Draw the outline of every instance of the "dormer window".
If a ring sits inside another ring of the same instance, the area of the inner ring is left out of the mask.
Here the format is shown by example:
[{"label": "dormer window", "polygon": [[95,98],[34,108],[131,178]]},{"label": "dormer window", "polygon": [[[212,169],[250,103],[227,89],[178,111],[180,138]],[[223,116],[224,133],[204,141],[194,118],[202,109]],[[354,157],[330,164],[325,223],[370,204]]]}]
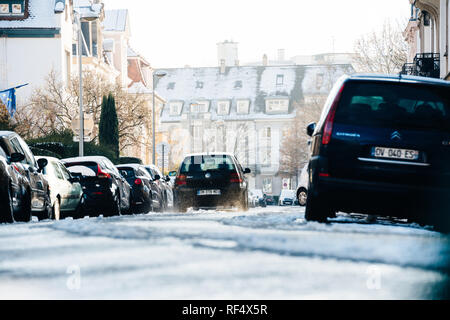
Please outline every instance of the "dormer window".
[{"label": "dormer window", "polygon": [[229,114],[230,106],[230,101],[228,100],[220,100],[222,101],[218,101],[218,109],[217,111],[218,115],[227,115]]},{"label": "dormer window", "polygon": [[249,109],[250,101],[248,100],[238,100],[237,103],[237,113],[240,114],[247,114],[249,113]]},{"label": "dormer window", "polygon": [[182,108],[183,104],[183,102],[176,101],[174,102],[170,102],[169,105],[169,112],[170,116],[179,116],[181,113]]},{"label": "dormer window", "polygon": [[209,108],[209,101],[199,101],[195,103],[192,103],[191,106],[191,113],[204,113],[208,112]]},{"label": "dormer window", "polygon": [[279,75],[281,74],[277,75],[276,81],[276,85],[283,85],[284,81],[284,75]]},{"label": "dormer window", "polygon": [[197,81],[196,84],[196,88],[198,89],[202,89],[203,87],[203,82],[199,81]]},{"label": "dormer window", "polygon": [[167,89],[168,90],[173,90],[175,87],[175,82],[170,82],[169,84],[168,82]]},{"label": "dormer window", "polygon": [[236,81],[235,80],[234,87],[235,89],[242,88],[242,81],[240,80]]},{"label": "dormer window", "polygon": [[14,20],[15,19],[21,19],[25,18],[26,8],[26,3],[24,3],[29,1],[27,0],[0,0],[0,19]]},{"label": "dormer window", "polygon": [[282,113],[286,113],[288,112],[289,104],[289,99],[279,99],[273,98],[275,99],[267,99],[266,102],[266,113],[273,114]]}]

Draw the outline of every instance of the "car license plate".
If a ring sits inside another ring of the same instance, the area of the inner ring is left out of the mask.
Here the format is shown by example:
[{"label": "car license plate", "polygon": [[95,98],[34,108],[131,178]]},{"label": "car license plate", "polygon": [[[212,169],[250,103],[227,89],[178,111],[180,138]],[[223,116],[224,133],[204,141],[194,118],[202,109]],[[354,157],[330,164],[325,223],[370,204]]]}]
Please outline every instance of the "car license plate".
[{"label": "car license plate", "polygon": [[394,148],[374,147],[372,153],[373,156],[377,158],[388,158],[392,159],[411,160],[417,160],[419,157],[419,151],[415,150],[399,149]]},{"label": "car license plate", "polygon": [[201,196],[212,195],[220,195],[221,193],[221,191],[219,190],[198,190],[197,195]]}]

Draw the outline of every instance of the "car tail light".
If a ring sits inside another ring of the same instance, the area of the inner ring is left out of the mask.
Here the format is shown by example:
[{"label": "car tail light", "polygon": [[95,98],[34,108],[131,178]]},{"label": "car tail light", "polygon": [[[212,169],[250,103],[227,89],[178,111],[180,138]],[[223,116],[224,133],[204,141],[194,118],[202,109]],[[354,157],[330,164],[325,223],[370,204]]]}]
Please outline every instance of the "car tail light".
[{"label": "car tail light", "polygon": [[137,185],[142,185],[142,180],[138,178],[136,180],[135,178],[134,184]]},{"label": "car tail light", "polygon": [[323,134],[322,139],[322,144],[325,145],[329,144],[331,137],[333,128],[333,124],[337,108],[338,105],[342,95],[344,87],[344,85],[342,85],[332,104],[329,112],[325,121]]},{"label": "car tail light", "polygon": [[111,178],[111,175],[108,173],[102,171],[100,165],[98,165],[98,170],[97,177],[100,178],[109,178],[107,179]]},{"label": "car tail light", "polygon": [[186,185],[186,175],[180,174],[176,179],[175,184],[179,186],[182,185]]},{"label": "car tail light", "polygon": [[236,172],[235,172],[231,173],[231,175],[230,182],[233,183],[241,183],[243,182],[242,178],[240,178],[238,173]]},{"label": "car tail light", "polygon": [[319,173],[319,177],[330,177],[330,174],[328,173]]}]

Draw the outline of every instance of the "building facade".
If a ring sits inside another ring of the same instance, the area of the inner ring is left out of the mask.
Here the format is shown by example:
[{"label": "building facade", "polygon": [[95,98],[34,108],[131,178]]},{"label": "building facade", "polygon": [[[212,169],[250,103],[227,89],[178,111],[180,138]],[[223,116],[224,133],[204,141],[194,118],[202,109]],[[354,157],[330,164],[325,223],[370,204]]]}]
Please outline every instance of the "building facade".
[{"label": "building facade", "polygon": [[230,152],[236,155],[242,165],[251,168],[250,187],[262,190],[268,194],[277,196],[281,193],[283,176],[280,172],[280,150],[282,146],[284,130],[289,127],[296,115],[298,108],[310,98],[319,96],[325,97],[338,77],[344,74],[353,72],[351,65],[283,66],[226,66],[222,63],[219,67],[163,69],[168,74],[157,83],[156,89],[167,101],[162,111],[160,125],[168,141],[171,141],[170,163],[172,168],[177,168],[185,154],[200,152]]},{"label": "building facade", "polygon": [[404,36],[409,45],[410,50],[408,57],[408,61],[403,68],[402,73],[446,79],[450,79],[449,60],[449,40],[450,36],[449,19],[450,11],[449,0],[409,0],[411,4],[411,16],[407,26],[404,32]]},{"label": "building facade", "polygon": [[0,90],[27,83],[30,84],[18,90],[17,99],[19,105],[25,103],[32,93],[34,89],[40,87],[44,82],[50,71],[52,70],[60,75],[62,83],[66,84],[69,80],[72,69],[73,17],[73,1],[65,0],[49,0],[45,1],[27,0],[19,1],[0,1]]}]

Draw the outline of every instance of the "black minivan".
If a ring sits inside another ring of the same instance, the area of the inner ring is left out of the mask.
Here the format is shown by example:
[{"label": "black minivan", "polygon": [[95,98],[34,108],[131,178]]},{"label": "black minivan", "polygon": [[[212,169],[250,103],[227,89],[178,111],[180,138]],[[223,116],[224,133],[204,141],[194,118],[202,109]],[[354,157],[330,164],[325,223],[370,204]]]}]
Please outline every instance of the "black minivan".
[{"label": "black minivan", "polygon": [[176,177],[174,191],[174,200],[175,204],[180,211],[185,212],[190,206],[196,209],[203,208],[230,208],[237,207],[243,210],[248,210],[248,183],[245,174],[250,173],[250,169],[243,169],[235,156],[231,154],[221,153],[209,154],[194,154],[186,156],[179,169]]},{"label": "black minivan", "polygon": [[333,88],[325,105],[318,124],[310,124],[306,132],[312,137],[311,152],[309,167],[309,192],[307,200],[305,216],[306,220],[326,221],[328,217],[333,217],[337,211],[362,213],[405,218],[444,227],[449,227],[450,214],[450,82],[418,77],[371,75],[343,76]]}]

